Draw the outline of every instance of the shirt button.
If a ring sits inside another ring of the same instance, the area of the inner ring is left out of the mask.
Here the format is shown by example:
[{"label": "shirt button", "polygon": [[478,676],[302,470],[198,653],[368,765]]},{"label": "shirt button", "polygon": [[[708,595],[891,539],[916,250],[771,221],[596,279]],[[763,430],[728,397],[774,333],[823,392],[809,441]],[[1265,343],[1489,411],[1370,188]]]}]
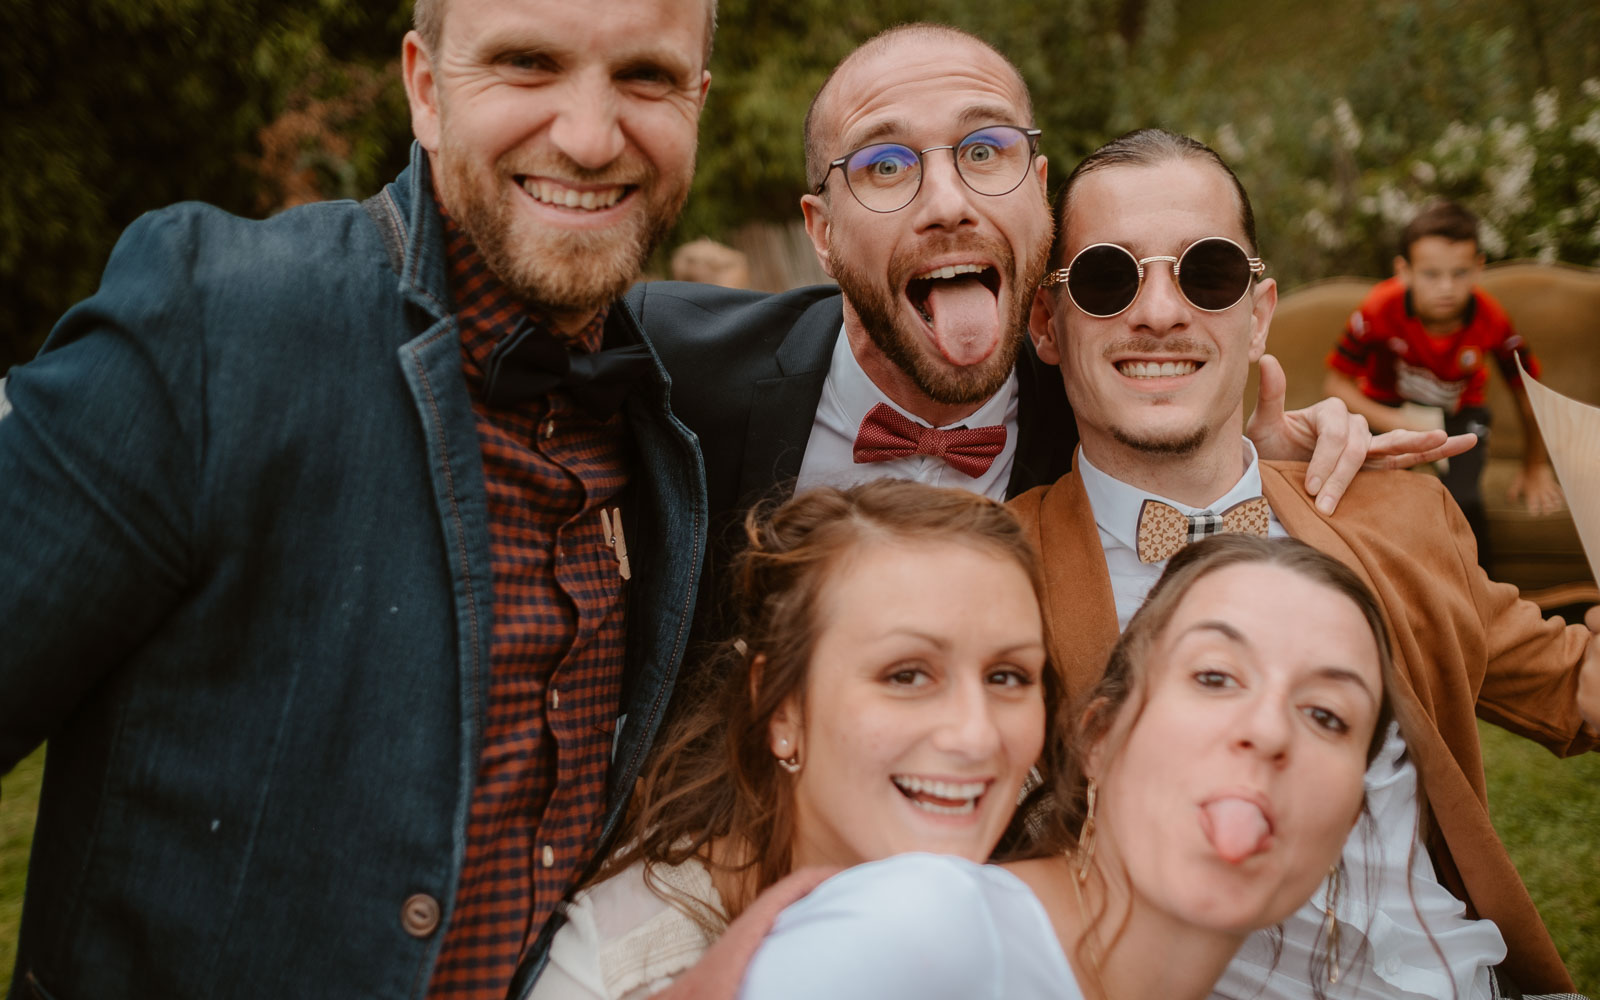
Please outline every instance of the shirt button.
[{"label": "shirt button", "polygon": [[407,898],[402,907],[401,920],[404,931],[415,938],[425,938],[432,934],[439,925],[441,913],[438,901],[430,895],[418,893]]},{"label": "shirt button", "polygon": [[545,868],[552,868],[555,862],[555,853],[551,845],[544,845],[542,853],[542,863]]},{"label": "shirt button", "polygon": [[546,421],[542,430],[542,437],[547,440],[553,436],[555,432],[556,426],[554,418]]},{"label": "shirt button", "polygon": [[564,558],[564,548],[560,545],[556,545],[554,551],[555,556],[558,560]]},{"label": "shirt button", "polygon": [[559,709],[560,703],[559,691],[556,689],[552,689],[551,694],[551,709]]}]

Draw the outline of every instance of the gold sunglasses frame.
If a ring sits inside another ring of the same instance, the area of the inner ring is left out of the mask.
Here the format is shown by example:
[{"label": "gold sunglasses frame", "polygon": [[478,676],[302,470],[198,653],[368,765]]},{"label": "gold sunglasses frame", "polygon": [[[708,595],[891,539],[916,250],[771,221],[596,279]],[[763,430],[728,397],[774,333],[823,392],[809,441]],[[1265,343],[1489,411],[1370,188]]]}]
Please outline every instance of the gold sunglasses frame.
[{"label": "gold sunglasses frame", "polygon": [[1206,312],[1219,313],[1235,307],[1249,292],[1250,284],[1249,280],[1237,299],[1222,308],[1209,308],[1194,302],[1183,288],[1180,280],[1181,260],[1192,249],[1202,243],[1212,241],[1222,241],[1238,249],[1247,261],[1251,281],[1261,280],[1267,267],[1261,258],[1251,256],[1244,247],[1232,239],[1221,236],[1208,236],[1193,241],[1182,250],[1178,256],[1161,255],[1139,258],[1128,248],[1112,242],[1100,242],[1084,247],[1074,255],[1068,266],[1048,273],[1041,282],[1040,287],[1066,286],[1072,268],[1084,253],[1102,247],[1115,248],[1135,263],[1138,282],[1128,303],[1113,313],[1096,313],[1083,308],[1067,286],[1067,296],[1075,308],[1093,318],[1112,318],[1125,312],[1136,303],[1145,281],[1145,264],[1165,262],[1172,266],[1173,279],[1185,301],[1195,308]]}]

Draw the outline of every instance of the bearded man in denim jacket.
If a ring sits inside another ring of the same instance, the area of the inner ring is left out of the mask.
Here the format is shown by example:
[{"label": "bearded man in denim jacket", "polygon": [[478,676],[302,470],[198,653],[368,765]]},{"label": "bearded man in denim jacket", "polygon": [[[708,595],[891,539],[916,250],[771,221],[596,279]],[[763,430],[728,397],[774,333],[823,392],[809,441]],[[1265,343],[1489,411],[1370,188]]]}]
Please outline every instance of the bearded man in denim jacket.
[{"label": "bearded man in denim jacket", "polygon": [[610,834],[663,713],[684,647],[704,547],[706,494],[696,441],[668,411],[668,380],[619,294],[679,211],[690,181],[715,8],[666,0],[617,0],[602,19],[572,0],[421,0],[403,53],[417,143],[410,166],[372,202],[316,204],[253,223],[192,203],[144,216],[123,235],[97,293],[65,315],[39,356],[0,385],[0,769],[49,741],[13,997],[504,997],[536,977],[561,899]]}]

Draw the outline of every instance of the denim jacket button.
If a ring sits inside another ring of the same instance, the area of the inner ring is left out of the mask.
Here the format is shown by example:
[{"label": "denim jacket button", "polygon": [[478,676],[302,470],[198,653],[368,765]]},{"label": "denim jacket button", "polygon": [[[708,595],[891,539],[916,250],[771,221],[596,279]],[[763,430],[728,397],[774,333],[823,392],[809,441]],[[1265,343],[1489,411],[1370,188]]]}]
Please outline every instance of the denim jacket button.
[{"label": "denim jacket button", "polygon": [[402,907],[401,918],[402,925],[407,934],[417,938],[424,938],[432,934],[439,925],[441,914],[440,904],[433,896],[418,893],[407,898]]}]

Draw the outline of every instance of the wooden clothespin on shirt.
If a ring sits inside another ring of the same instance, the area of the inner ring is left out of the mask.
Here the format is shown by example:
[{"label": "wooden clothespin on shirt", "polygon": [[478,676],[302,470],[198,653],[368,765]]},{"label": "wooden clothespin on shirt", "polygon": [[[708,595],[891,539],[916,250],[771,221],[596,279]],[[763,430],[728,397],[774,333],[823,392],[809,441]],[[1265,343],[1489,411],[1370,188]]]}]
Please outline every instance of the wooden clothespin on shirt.
[{"label": "wooden clothespin on shirt", "polygon": [[602,525],[607,544],[612,547],[618,562],[619,574],[623,580],[631,580],[631,568],[628,556],[620,508],[613,508],[609,511],[603,506],[601,510]]}]

